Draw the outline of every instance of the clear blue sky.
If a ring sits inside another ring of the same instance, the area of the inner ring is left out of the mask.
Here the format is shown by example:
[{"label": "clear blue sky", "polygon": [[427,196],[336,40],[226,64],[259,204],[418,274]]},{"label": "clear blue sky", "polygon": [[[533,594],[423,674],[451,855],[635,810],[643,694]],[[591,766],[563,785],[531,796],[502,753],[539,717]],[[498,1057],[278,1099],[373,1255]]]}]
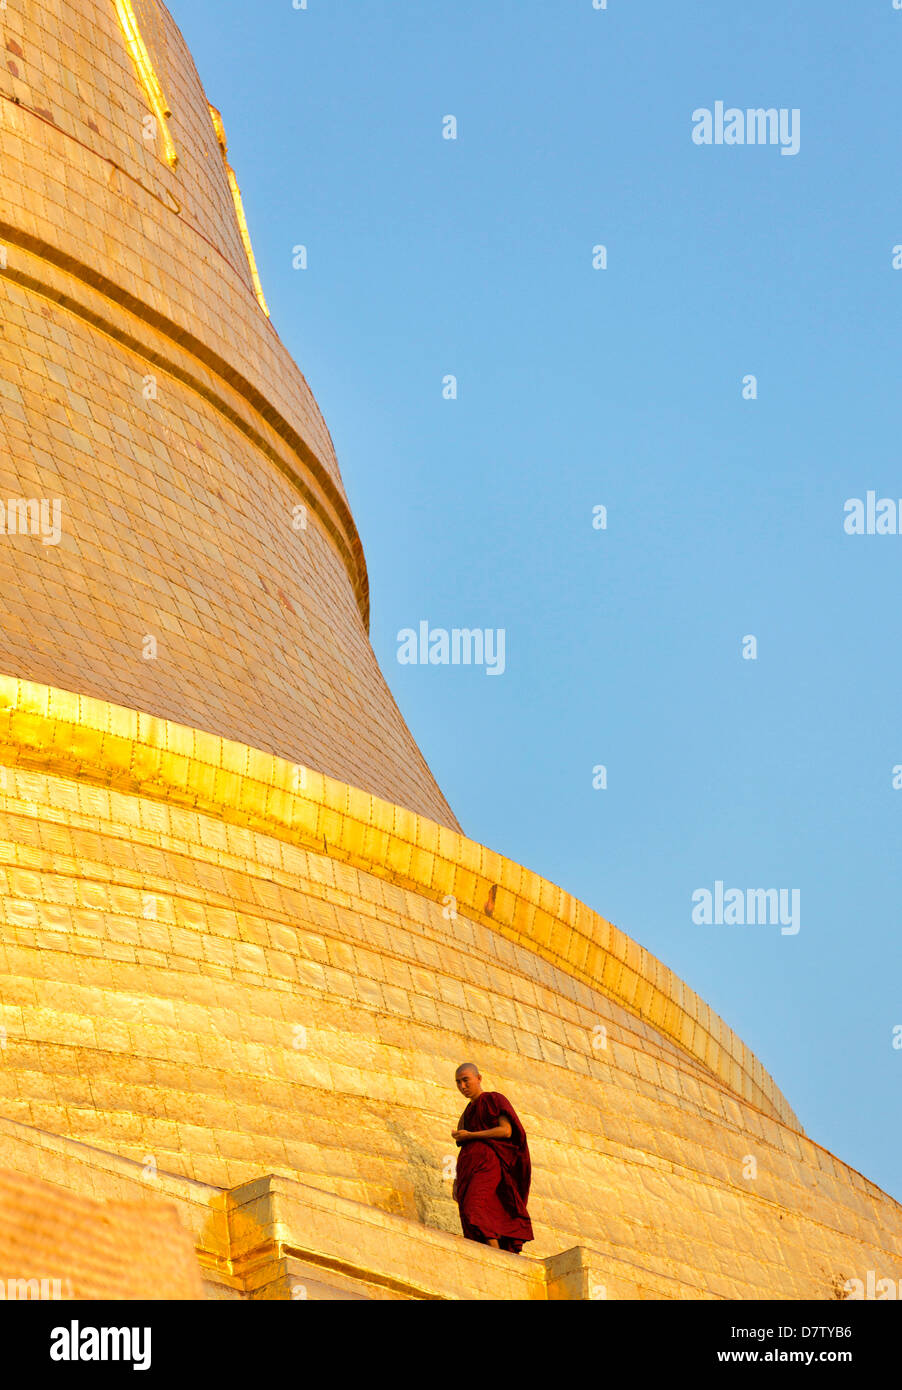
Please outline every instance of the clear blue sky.
[{"label": "clear blue sky", "polygon": [[[899,1117],[902,1059],[891,1030],[902,1023],[902,791],[892,790],[892,766],[902,763],[902,645],[898,607],[902,536],[846,536],[843,503],[868,491],[900,499],[902,272],[892,269],[892,246],[902,243],[902,15],[889,0],[611,1],[603,12],[584,0],[312,0],[304,12],[283,0],[171,0],[212,102],[221,108],[274,324],[306,375],[330,426],[369,564],[373,644],[403,712],[467,833],[566,887],[660,957],[727,1020],[773,1074],[810,1135],[902,1200]],[[398,665],[397,632],[425,618],[434,626],[505,628],[507,671],[496,679],[473,667]],[[771,146],[695,146],[693,110],[725,105],[799,108],[802,140],[794,158]],[[714,884],[801,890],[801,930],[692,924],[691,893]],[[445,373],[459,377],[459,399],[441,398]],[[608,530],[592,529],[592,506],[608,506]],[[758,376],[758,400],[742,399],[742,377]],[[441,139],[446,114],[458,117],[458,141]],[[758,660],[741,659],[744,635],[757,636]],[[292,247],[304,243],[310,268],[292,269]],[[592,269],[594,245],[608,247],[608,270]],[[595,765],[607,766],[608,790],[592,789]]]}]

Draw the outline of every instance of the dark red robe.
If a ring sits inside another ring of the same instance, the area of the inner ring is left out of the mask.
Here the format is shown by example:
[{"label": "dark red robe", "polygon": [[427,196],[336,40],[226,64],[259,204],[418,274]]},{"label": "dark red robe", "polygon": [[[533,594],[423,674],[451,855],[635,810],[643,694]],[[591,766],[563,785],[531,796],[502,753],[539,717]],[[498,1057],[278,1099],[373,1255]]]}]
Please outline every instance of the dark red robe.
[{"label": "dark red robe", "polygon": [[525,1131],[511,1103],[499,1092],[485,1092],[469,1103],[458,1127],[472,1132],[496,1128],[504,1114],[512,1128],[511,1139],[464,1140],[459,1148],[456,1173],[456,1194],[464,1237],[484,1243],[493,1238],[498,1240],[500,1248],[519,1253],[523,1243],[534,1239],[527,1203],[531,1178],[531,1164]]}]

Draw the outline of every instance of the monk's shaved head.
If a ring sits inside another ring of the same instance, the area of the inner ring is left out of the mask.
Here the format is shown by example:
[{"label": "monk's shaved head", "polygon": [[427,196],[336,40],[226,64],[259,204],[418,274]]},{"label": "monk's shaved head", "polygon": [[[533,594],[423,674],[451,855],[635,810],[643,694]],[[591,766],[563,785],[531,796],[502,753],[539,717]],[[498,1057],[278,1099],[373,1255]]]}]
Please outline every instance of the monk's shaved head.
[{"label": "monk's shaved head", "polygon": [[455,1072],[455,1083],[460,1093],[466,1097],[469,1102],[478,1098],[483,1092],[480,1073],[475,1063],[468,1062],[460,1065]]}]

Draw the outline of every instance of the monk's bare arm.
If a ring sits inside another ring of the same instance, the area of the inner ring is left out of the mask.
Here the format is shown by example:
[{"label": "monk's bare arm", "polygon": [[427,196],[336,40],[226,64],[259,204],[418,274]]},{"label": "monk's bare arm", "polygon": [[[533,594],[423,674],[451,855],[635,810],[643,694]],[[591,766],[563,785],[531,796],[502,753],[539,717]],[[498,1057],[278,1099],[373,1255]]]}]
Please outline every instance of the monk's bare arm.
[{"label": "monk's bare arm", "polygon": [[458,1144],[467,1140],[478,1139],[509,1139],[512,1134],[512,1127],[506,1117],[502,1116],[500,1124],[493,1128],[481,1131],[467,1131],[459,1128],[453,1136]]}]

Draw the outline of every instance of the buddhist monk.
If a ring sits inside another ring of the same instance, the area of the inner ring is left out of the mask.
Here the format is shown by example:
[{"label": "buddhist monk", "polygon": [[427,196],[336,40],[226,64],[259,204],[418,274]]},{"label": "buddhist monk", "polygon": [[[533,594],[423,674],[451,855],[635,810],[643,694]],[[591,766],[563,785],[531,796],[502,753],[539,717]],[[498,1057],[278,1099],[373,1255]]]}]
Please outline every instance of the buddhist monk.
[{"label": "buddhist monk", "polygon": [[453,1194],[458,1203],[464,1237],[519,1254],[524,1243],[534,1239],[527,1206],[531,1177],[531,1164],[525,1131],[511,1103],[501,1093],[483,1090],[479,1071],[475,1063],[464,1063],[455,1072],[456,1085],[468,1103],[452,1136],[459,1149]]}]

